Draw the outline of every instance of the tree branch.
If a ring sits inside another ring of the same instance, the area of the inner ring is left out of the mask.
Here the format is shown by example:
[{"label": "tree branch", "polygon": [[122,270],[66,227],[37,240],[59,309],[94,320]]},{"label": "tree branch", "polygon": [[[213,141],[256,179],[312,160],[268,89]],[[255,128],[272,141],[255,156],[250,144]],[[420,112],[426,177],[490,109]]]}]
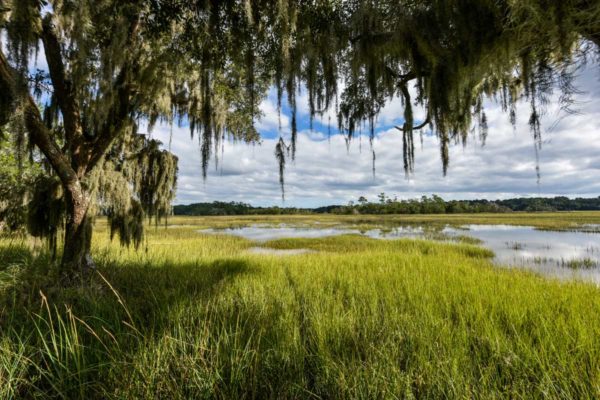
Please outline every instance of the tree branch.
[{"label": "tree branch", "polygon": [[50,14],[44,18],[43,22],[42,39],[54,91],[57,101],[62,113],[65,130],[65,136],[67,145],[71,151],[77,152],[76,146],[83,134],[81,125],[80,114],[75,95],[70,79],[67,78],[64,65],[62,58],[60,44],[54,32]]},{"label": "tree branch", "polygon": [[[90,159],[87,166],[86,172],[90,172],[104,156],[106,152],[112,144],[115,139],[123,130],[127,124],[131,109],[130,100],[131,102],[132,89],[128,80],[133,68],[131,61],[125,63],[115,81],[114,85],[117,89],[117,94],[108,114],[109,118],[104,124],[96,138],[90,145],[93,149],[90,153]],[[127,42],[127,46],[133,46],[135,36],[139,28],[139,16],[133,19],[129,28],[129,33]]]},{"label": "tree branch", "polygon": [[399,74],[391,68],[389,66],[385,66],[388,73],[398,79],[399,81],[398,85],[402,85],[407,83],[408,81],[416,79],[419,77],[415,71],[411,70],[405,74]]},{"label": "tree branch", "polygon": [[[68,159],[61,151],[59,147],[51,137],[50,133],[43,122],[38,108],[35,102],[28,92],[23,98],[24,116],[24,120],[26,128],[29,134],[30,141],[40,149],[64,185],[70,187],[78,182],[77,175],[71,166]],[[18,97],[15,92],[16,84],[13,70],[8,63],[2,51],[0,51],[0,86],[10,88],[13,99]]]},{"label": "tree branch", "polygon": [[412,126],[413,122],[412,115],[411,97],[405,80],[399,84],[399,87],[405,100],[405,123],[403,127],[395,126],[395,128],[403,132],[409,131],[418,130],[423,128],[430,123],[430,116],[429,111],[424,121],[420,124],[416,126]]},{"label": "tree branch", "polygon": [[[427,126],[431,122],[430,118],[429,113],[428,113],[425,119],[421,124],[414,126],[413,126],[411,130],[418,130],[422,129]],[[404,130],[404,128],[399,126],[394,126],[396,129],[403,132]]]},{"label": "tree branch", "polygon": [[125,118],[121,119],[118,119],[116,125],[112,126],[108,129],[94,142],[93,152],[90,157],[90,159],[86,168],[86,173],[90,172],[102,159],[116,138],[123,130],[127,124],[126,123]]}]

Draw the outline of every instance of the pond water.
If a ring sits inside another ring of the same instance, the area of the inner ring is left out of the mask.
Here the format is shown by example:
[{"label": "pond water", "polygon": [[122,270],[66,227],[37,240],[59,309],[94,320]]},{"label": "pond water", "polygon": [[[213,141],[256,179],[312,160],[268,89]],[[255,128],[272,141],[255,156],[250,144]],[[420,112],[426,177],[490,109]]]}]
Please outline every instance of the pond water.
[{"label": "pond water", "polygon": [[282,224],[278,226],[253,225],[236,228],[216,229],[208,229],[199,231],[202,233],[214,233],[225,234],[243,237],[254,241],[261,242],[284,238],[316,238],[339,235],[346,234],[361,234],[358,230],[345,229],[341,228],[307,228]]},{"label": "pond water", "polygon": [[[525,226],[495,225],[468,225],[468,231],[460,230],[460,234],[464,234],[482,240],[482,245],[494,251],[496,263],[501,265],[527,268],[544,274],[561,278],[574,278],[594,281],[595,283],[600,284],[600,234],[596,233],[561,231],[544,231]],[[445,227],[445,231],[452,235],[457,233],[456,229]]]},{"label": "pond water", "polygon": [[[526,226],[500,225],[467,225],[459,227],[411,226],[407,225],[390,228],[357,229],[350,227],[329,227],[325,228],[284,225],[275,226],[253,225],[239,228],[202,230],[201,233],[218,233],[240,236],[258,242],[282,238],[315,238],[347,234],[357,234],[379,239],[414,238],[424,238],[440,240],[456,240],[467,236],[480,240],[482,246],[489,248],[495,253],[495,263],[505,266],[530,269],[543,274],[564,279],[583,279],[600,284],[600,233],[560,231],[544,231]],[[275,251],[261,247],[255,247],[251,251],[255,253],[284,255],[306,253],[301,249],[294,251]]]},{"label": "pond water", "polygon": [[280,256],[293,255],[304,254],[309,253],[313,253],[314,251],[307,249],[277,249],[265,247],[252,247],[248,249],[248,252],[253,254],[270,255]]}]

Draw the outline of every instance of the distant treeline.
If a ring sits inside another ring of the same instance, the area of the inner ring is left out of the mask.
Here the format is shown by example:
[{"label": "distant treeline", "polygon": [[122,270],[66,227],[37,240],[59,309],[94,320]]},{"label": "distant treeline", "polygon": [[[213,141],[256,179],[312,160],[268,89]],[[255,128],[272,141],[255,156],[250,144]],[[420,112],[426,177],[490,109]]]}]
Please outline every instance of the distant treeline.
[{"label": "distant treeline", "polygon": [[224,202],[217,201],[210,203],[198,203],[187,205],[178,205],[174,206],[174,215],[195,216],[224,215],[267,215],[290,214],[303,214],[319,212],[327,212],[334,208],[338,208],[339,206],[324,207],[317,209],[271,206],[273,207],[255,207],[245,203],[239,202]]},{"label": "distant treeline", "polygon": [[520,198],[497,201],[497,203],[507,207],[514,211],[583,211],[600,210],[600,196],[595,198],[580,198],[570,199],[566,197],[542,198]]},{"label": "distant treeline", "polygon": [[500,213],[518,211],[538,212],[543,211],[568,211],[591,210],[600,210],[600,198],[582,198],[570,199],[566,197],[542,198],[519,198],[503,200],[457,200],[447,201],[436,195],[430,197],[424,196],[420,199],[402,200],[387,198],[384,193],[380,193],[377,202],[370,202],[364,197],[360,197],[357,202],[351,202],[347,205],[336,208],[331,212],[341,214],[426,214],[479,213],[487,212],[492,213]]},{"label": "distant treeline", "polygon": [[328,213],[337,214],[409,214],[480,213],[484,212],[499,213],[518,211],[538,212],[543,211],[571,211],[600,210],[600,197],[594,198],[582,198],[570,199],[566,197],[542,198],[518,198],[503,200],[458,200],[446,201],[436,195],[430,197],[424,196],[419,199],[403,200],[392,199],[381,193],[376,202],[371,202],[361,195],[357,202],[352,201],[347,205],[334,205],[316,208],[274,207],[256,207],[240,202],[224,202],[200,203],[174,206],[174,214],[188,216],[231,215],[270,215],[293,214]]}]

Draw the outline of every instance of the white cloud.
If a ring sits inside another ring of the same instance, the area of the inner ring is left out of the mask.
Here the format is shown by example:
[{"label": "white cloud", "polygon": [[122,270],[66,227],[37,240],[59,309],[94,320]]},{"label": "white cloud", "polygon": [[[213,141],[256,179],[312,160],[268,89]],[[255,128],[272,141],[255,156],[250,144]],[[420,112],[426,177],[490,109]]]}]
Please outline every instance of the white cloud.
[{"label": "white cloud", "polygon": [[289,117],[283,113],[279,114],[277,110],[276,101],[273,97],[273,95],[271,95],[263,100],[260,105],[260,109],[263,115],[256,124],[256,127],[259,132],[277,132],[281,126],[282,131],[289,131],[290,122]]}]

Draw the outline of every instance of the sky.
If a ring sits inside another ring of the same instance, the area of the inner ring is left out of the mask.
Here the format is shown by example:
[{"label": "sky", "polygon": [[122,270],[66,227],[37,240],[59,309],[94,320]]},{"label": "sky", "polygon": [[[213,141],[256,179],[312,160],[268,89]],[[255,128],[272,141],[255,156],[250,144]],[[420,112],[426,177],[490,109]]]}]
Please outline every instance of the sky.
[{"label": "sky", "polygon": [[[540,196],[600,197],[600,67],[590,66],[580,71],[575,82],[581,93],[576,95],[575,116],[560,110],[555,100],[548,106],[542,120],[542,147],[539,153],[540,180],[536,173],[536,154],[533,137],[528,124],[529,106],[523,103],[518,109],[516,130],[510,123],[508,115],[503,113],[498,104],[488,100],[485,107],[489,128],[488,137],[484,144],[475,137],[470,138],[467,145],[453,144],[450,149],[450,165],[447,176],[443,177],[438,138],[425,130],[421,144],[417,134],[416,139],[414,174],[407,178],[403,170],[402,137],[394,125],[402,123],[403,109],[398,99],[391,100],[378,118],[373,149],[376,154],[376,174],[372,170],[372,155],[367,137],[352,141],[348,150],[343,135],[337,134],[336,119],[332,114],[332,136],[328,138],[328,116],[322,117],[309,128],[309,113],[305,96],[299,98],[299,131],[296,160],[287,162],[285,176],[285,200],[282,200],[274,149],[280,133],[285,137],[289,137],[290,117],[284,112],[281,116],[281,131],[274,92],[260,104],[264,116],[256,125],[263,138],[260,145],[225,142],[218,166],[212,162],[206,181],[202,176],[198,138],[190,139],[189,128],[163,125],[154,128],[151,136],[167,144],[173,128],[171,149],[179,158],[179,177],[175,204],[188,204],[198,202],[225,201],[245,202],[257,206],[314,207],[355,201],[361,196],[374,201],[382,191],[391,198],[406,199],[436,194],[446,199],[493,199]],[[423,118],[423,112],[416,112],[416,122]]]}]

